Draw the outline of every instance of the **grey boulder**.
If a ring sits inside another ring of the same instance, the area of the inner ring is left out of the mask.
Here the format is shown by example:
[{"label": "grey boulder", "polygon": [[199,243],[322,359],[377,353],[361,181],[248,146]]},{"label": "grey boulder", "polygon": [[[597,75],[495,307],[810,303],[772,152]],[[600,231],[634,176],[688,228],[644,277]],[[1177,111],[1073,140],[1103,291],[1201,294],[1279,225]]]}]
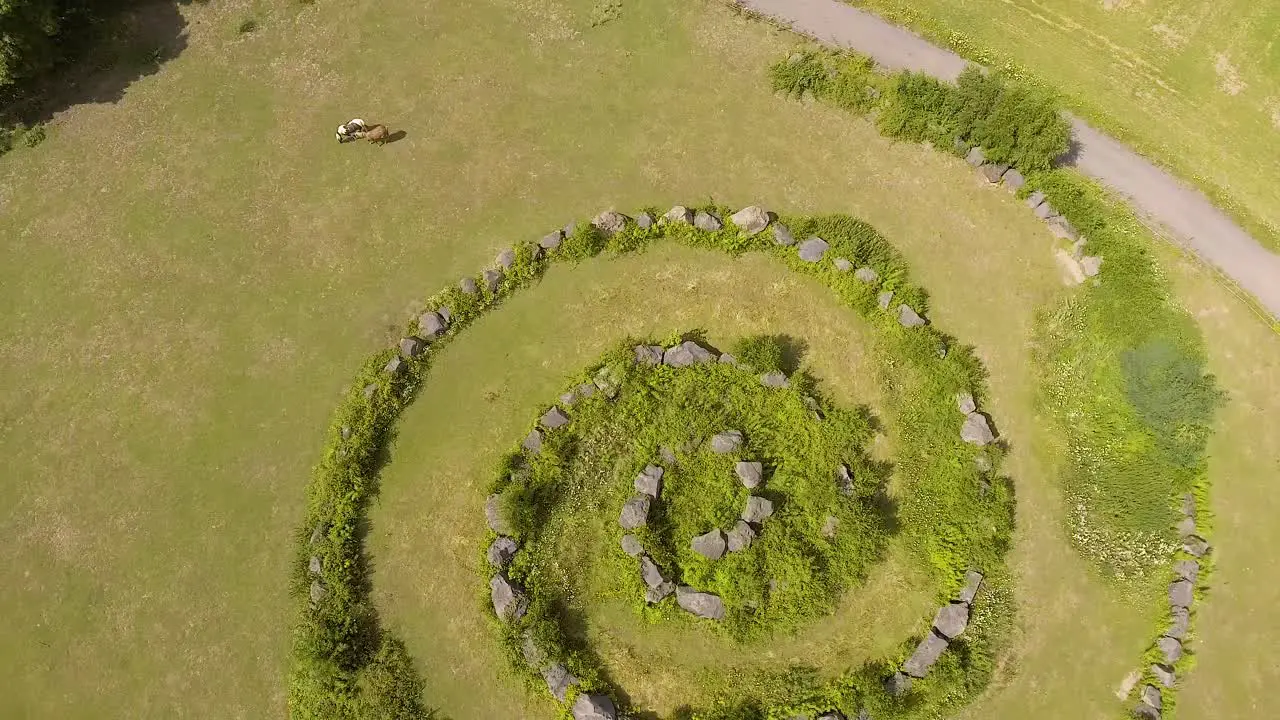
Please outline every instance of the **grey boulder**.
[{"label": "grey boulder", "polygon": [[621,539],[620,545],[623,551],[628,555],[634,557],[638,556],[643,552],[643,548],[638,538],[634,535],[630,534],[626,534]]},{"label": "grey boulder", "polygon": [[1049,202],[1045,201],[1040,204],[1033,209],[1033,212],[1037,218],[1044,220],[1059,216],[1057,212]]},{"label": "grey boulder", "polygon": [[636,491],[645,495],[655,498],[659,496],[661,489],[661,483],[664,473],[664,469],[656,465],[647,465],[642,472],[637,475],[633,484]]},{"label": "grey boulder", "polygon": [[998,183],[1005,173],[1010,167],[1006,164],[987,164],[982,166],[979,172],[990,184]]},{"label": "grey boulder", "polygon": [[664,221],[675,223],[683,223],[690,224],[693,220],[693,213],[687,207],[676,205],[663,216]]},{"label": "grey boulder", "polygon": [[514,249],[508,248],[500,252],[495,259],[496,264],[503,268],[505,270],[510,270],[514,264],[516,259],[516,254]]},{"label": "grey boulder", "polygon": [[487,551],[487,558],[489,563],[493,566],[499,568],[503,568],[509,563],[516,553],[518,548],[516,541],[509,537],[501,536],[493,541]]},{"label": "grey boulder", "polygon": [[963,603],[971,603],[976,596],[979,589],[984,578],[982,574],[974,570],[966,571],[965,578],[965,583],[958,596],[958,600]]},{"label": "grey boulder", "polygon": [[902,665],[902,671],[911,677],[922,678],[926,676],[929,670],[937,661],[948,646],[948,641],[930,631],[924,638],[907,661]]},{"label": "grey boulder", "polygon": [[756,206],[748,206],[731,215],[730,220],[748,236],[754,235],[764,230],[769,225],[769,215],[763,208]]},{"label": "grey boulder", "polygon": [[801,243],[798,249],[798,256],[803,260],[807,262],[815,263],[820,261],[830,246],[826,241],[818,237],[814,236]]},{"label": "grey boulder", "polygon": [[773,228],[774,241],[776,245],[785,246],[789,246],[795,244],[795,240],[788,227],[782,224],[775,224]]},{"label": "grey boulder", "polygon": [[399,349],[402,355],[412,358],[420,355],[425,347],[425,343],[420,338],[414,337],[405,337],[400,340]]},{"label": "grey boulder", "polygon": [[710,560],[717,560],[724,556],[727,544],[724,533],[718,529],[714,529],[694,538],[691,542],[691,549],[696,553]]},{"label": "grey boulder", "polygon": [[1180,640],[1166,636],[1157,639],[1157,647],[1165,661],[1165,664],[1171,665],[1177,662],[1181,657],[1183,648]]},{"label": "grey boulder", "polygon": [[682,609],[701,618],[715,620],[722,620],[726,611],[722,600],[719,596],[709,593],[699,592],[687,586],[681,586],[676,589],[677,602]]},{"label": "grey boulder", "polygon": [[1093,277],[1099,275],[1103,259],[1098,256],[1084,256],[1080,258],[1080,264],[1083,272],[1086,277]]},{"label": "grey boulder", "polygon": [[563,230],[558,229],[546,235],[538,241],[539,246],[546,250],[553,250],[559,247],[564,238]]},{"label": "grey boulder", "polygon": [[579,695],[571,710],[572,717],[576,720],[617,720],[616,708],[612,700],[607,696],[599,694],[588,694],[584,693]]},{"label": "grey boulder", "polygon": [[1132,717],[1138,720],[1161,720],[1161,715],[1160,711],[1144,703],[1140,703],[1132,709]]},{"label": "grey boulder", "polygon": [[925,319],[909,306],[905,304],[901,304],[898,310],[898,319],[900,324],[904,327],[918,327],[926,324]]},{"label": "grey boulder", "polygon": [[492,293],[497,291],[503,274],[496,270],[490,269],[483,271],[481,279],[487,290]]},{"label": "grey boulder", "polygon": [[1184,551],[1197,558],[1204,556],[1209,551],[1210,547],[1207,541],[1197,535],[1193,535],[1184,539],[1183,546]]},{"label": "grey boulder", "polygon": [[706,363],[715,361],[716,357],[709,351],[692,341],[685,341],[677,345],[669,348],[664,352],[663,359],[664,364],[671,367],[686,367],[696,364]]},{"label": "grey boulder", "polygon": [[308,569],[311,574],[318,575],[322,573],[322,563],[319,557],[314,555],[309,558]]},{"label": "grey boulder", "polygon": [[543,437],[542,432],[534,428],[526,437],[522,443],[522,447],[526,450],[532,453],[536,453],[540,451],[543,443]]},{"label": "grey boulder", "polygon": [[747,461],[742,461],[735,464],[735,473],[745,487],[750,488],[756,488],[762,481],[763,466],[761,462]]},{"label": "grey boulder", "polygon": [[1199,564],[1196,560],[1182,559],[1175,562],[1173,566],[1173,570],[1178,577],[1194,583],[1198,579]]},{"label": "grey boulder", "polygon": [[833,264],[836,268],[838,270],[842,272],[847,272],[852,269],[853,263],[845,258],[838,257],[833,259]]},{"label": "grey boulder", "polygon": [[639,345],[634,348],[635,359],[638,364],[649,365],[657,365],[663,362],[664,351],[662,347],[654,345]]},{"label": "grey boulder", "polygon": [[955,397],[959,411],[967,415],[976,411],[976,403],[972,395],[968,393],[957,393]]},{"label": "grey boulder", "polygon": [[1162,709],[1162,699],[1160,690],[1153,685],[1148,684],[1143,687],[1141,694],[1141,701],[1145,704],[1150,706],[1158,710]]},{"label": "grey boulder", "polygon": [[982,446],[989,444],[994,441],[995,437],[985,417],[979,413],[971,412],[967,416],[961,430],[961,436],[962,440],[973,445]]},{"label": "grey boulder", "polygon": [[459,282],[459,287],[462,292],[467,295],[475,295],[478,291],[478,287],[474,278],[470,277],[464,277]]},{"label": "grey boulder", "polygon": [[861,282],[869,284],[877,282],[879,278],[878,273],[870,267],[863,267],[856,270],[854,274],[854,277]]},{"label": "grey boulder", "polygon": [[1034,209],[1044,202],[1046,196],[1044,192],[1038,190],[1033,192],[1025,199],[1025,203],[1029,208]]},{"label": "grey boulder", "polygon": [[542,674],[550,692],[558,701],[562,702],[566,700],[568,690],[578,682],[577,678],[570,674],[567,668],[563,664],[557,663],[544,669]]},{"label": "grey boulder", "polygon": [[627,219],[625,215],[615,211],[606,211],[599,214],[591,220],[591,224],[606,234],[611,235],[623,230]]},{"label": "grey boulder", "polygon": [[710,443],[710,447],[713,452],[720,454],[725,454],[736,451],[742,444],[743,440],[743,436],[741,432],[737,430],[727,430],[712,437]]},{"label": "grey boulder", "polygon": [[1171,607],[1178,608],[1188,608],[1192,603],[1194,586],[1190,581],[1183,579],[1179,579],[1170,584],[1168,588],[1168,596]]},{"label": "grey boulder", "polygon": [[489,527],[492,531],[501,535],[508,535],[512,532],[508,524],[501,509],[500,496],[495,493],[487,497],[485,508],[486,520]]},{"label": "grey boulder", "polygon": [[550,430],[556,429],[562,427],[570,422],[568,416],[558,407],[552,406],[540,419],[540,423],[546,428]]},{"label": "grey boulder", "polygon": [[391,358],[383,368],[384,372],[391,375],[395,375],[399,373],[403,370],[405,365],[404,361],[401,357],[397,356]]},{"label": "grey boulder", "polygon": [[1169,688],[1173,687],[1176,681],[1175,673],[1172,667],[1167,666],[1160,664],[1151,664],[1150,669],[1152,674],[1162,686]]},{"label": "grey boulder", "polygon": [[1026,181],[1024,176],[1016,169],[1009,169],[1003,176],[1004,183],[1011,191],[1016,191],[1023,187]]},{"label": "grey boulder", "polygon": [[946,605],[939,609],[934,618],[933,629],[936,633],[949,640],[953,640],[961,635],[966,628],[969,620],[969,605],[957,602]]},{"label": "grey boulder", "polygon": [[327,594],[327,591],[322,583],[318,580],[313,580],[309,589],[309,597],[312,603],[315,604],[321,602]]},{"label": "grey boulder", "polygon": [[642,578],[648,588],[657,588],[665,582],[660,570],[648,555],[640,555],[640,561]]},{"label": "grey boulder", "polygon": [[633,530],[646,525],[651,499],[648,495],[639,494],[632,497],[624,504],[620,514],[619,523],[624,529]]},{"label": "grey boulder", "polygon": [[440,336],[446,331],[447,325],[443,317],[435,311],[428,311],[420,316],[418,322],[421,334],[428,339],[432,339]]},{"label": "grey boulder", "polygon": [[893,291],[886,291],[881,293],[877,297],[877,303],[881,310],[888,310],[894,296]]},{"label": "grey boulder", "polygon": [[499,573],[491,577],[490,583],[492,604],[496,615],[504,621],[519,619],[525,615],[528,603],[523,593],[503,574]]},{"label": "grey boulder", "polygon": [[639,228],[649,230],[655,223],[655,219],[649,212],[641,212],[636,218],[636,223]]},{"label": "grey boulder", "polygon": [[709,232],[720,231],[723,227],[723,223],[720,218],[710,212],[699,210],[695,215],[693,223],[695,227],[701,230]]},{"label": "grey boulder", "polygon": [[727,535],[727,548],[729,552],[738,552],[749,548],[756,536],[755,532],[749,524],[744,521],[739,520],[734,527]]},{"label": "grey boulder", "polygon": [[1175,529],[1178,533],[1180,538],[1185,538],[1196,534],[1196,525],[1194,517],[1184,517],[1175,525]]},{"label": "grey boulder", "polygon": [[902,672],[898,672],[885,680],[884,686],[887,693],[893,697],[900,697],[910,691],[912,682],[911,677]]},{"label": "grey boulder", "polygon": [[973,167],[979,167],[985,162],[986,158],[981,148],[975,147],[970,149],[966,156],[966,162]]},{"label": "grey boulder", "polygon": [[789,382],[787,377],[784,373],[775,371],[761,375],[761,381],[766,387],[775,388],[785,388],[789,386]]},{"label": "grey boulder", "polygon": [[749,523],[758,523],[770,517],[773,513],[773,507],[772,502],[765,498],[753,495],[748,497],[741,519]]},{"label": "grey boulder", "polygon": [[1165,634],[1170,637],[1181,640],[1184,639],[1189,629],[1190,616],[1189,611],[1186,607],[1173,607],[1171,610],[1171,619],[1170,626]]},{"label": "grey boulder", "polygon": [[666,581],[655,587],[648,587],[645,592],[645,599],[648,604],[656,604],[676,591],[673,583]]}]

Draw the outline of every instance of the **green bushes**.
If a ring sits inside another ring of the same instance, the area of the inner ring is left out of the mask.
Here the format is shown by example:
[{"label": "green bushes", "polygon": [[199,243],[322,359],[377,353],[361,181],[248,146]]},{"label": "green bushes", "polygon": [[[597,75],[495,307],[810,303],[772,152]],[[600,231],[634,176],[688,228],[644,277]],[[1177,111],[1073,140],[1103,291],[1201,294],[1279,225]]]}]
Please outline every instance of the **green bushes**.
[{"label": "green bushes", "polygon": [[1211,429],[1212,413],[1222,399],[1211,376],[1206,374],[1203,343],[1193,320],[1169,300],[1168,288],[1141,240],[1147,232],[1126,207],[1108,198],[1099,188],[1070,171],[1058,170],[1032,178],[1031,185],[1044,190],[1054,206],[1087,238],[1086,251],[1104,258],[1101,282],[1089,284],[1041,317],[1036,348],[1043,402],[1067,438],[1063,483],[1069,505],[1071,536],[1081,551],[1106,571],[1120,577],[1140,577],[1165,563],[1178,544],[1173,528],[1182,496],[1205,481],[1205,448]]},{"label": "green bushes", "polygon": [[1069,150],[1070,126],[1061,114],[1055,97],[1046,91],[998,74],[985,75],[974,67],[964,71],[953,86],[920,73],[902,72],[890,77],[878,76],[870,59],[851,52],[809,51],[794,54],[770,67],[771,82],[774,90],[797,97],[809,93],[821,100],[859,114],[877,111],[877,126],[884,135],[909,142],[930,142],[936,147],[949,150],[980,146],[990,161],[1009,164],[1028,172],[1048,170],[1055,158]]}]

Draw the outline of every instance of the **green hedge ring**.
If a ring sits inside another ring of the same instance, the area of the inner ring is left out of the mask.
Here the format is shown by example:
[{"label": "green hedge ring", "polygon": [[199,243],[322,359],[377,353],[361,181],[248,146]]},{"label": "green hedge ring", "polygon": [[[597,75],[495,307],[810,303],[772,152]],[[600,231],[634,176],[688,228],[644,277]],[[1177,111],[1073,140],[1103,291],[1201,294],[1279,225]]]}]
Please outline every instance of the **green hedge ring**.
[{"label": "green hedge ring", "polygon": [[[970,349],[959,346],[927,321],[927,296],[908,281],[904,260],[868,225],[845,215],[779,218],[755,206],[729,216],[723,208],[689,209],[678,205],[659,219],[652,209],[631,218],[612,211],[500,253],[493,268],[433,296],[396,346],[370,357],[335,416],[328,445],[310,484],[293,585],[299,604],[289,695],[291,716],[302,718],[362,717],[383,712],[396,717],[425,717],[419,680],[403,643],[379,627],[370,593],[362,530],[396,418],[418,393],[435,355],[477,317],[541,276],[551,262],[638,251],[661,239],[736,254],[758,250],[774,255],[794,270],[823,282],[872,326],[887,426],[897,429],[894,475],[898,490],[899,537],[936,582],[940,608],[933,619],[921,618],[919,633],[880,660],[847,672],[834,681],[788,682],[784,696],[742,699],[694,713],[694,718],[856,716],[905,719],[931,717],[961,705],[987,684],[1011,623],[1010,580],[1004,560],[1012,527],[1013,490],[998,470],[1003,451],[988,417],[977,410],[985,388],[985,371]],[[530,607],[516,572],[507,569],[487,576],[486,596],[507,622],[500,622],[513,662],[545,685],[575,720],[598,720],[621,717],[600,672],[542,624],[521,622]],[[666,373],[668,355],[708,353],[704,345],[683,338],[671,346],[625,347],[601,366],[612,378],[591,374],[561,401],[589,383],[600,391],[624,380],[620,372]],[[558,406],[546,414],[499,471],[495,489],[503,488],[570,418],[569,409]],[[515,536],[493,534],[483,560],[505,567],[518,555]],[[636,463],[636,487],[654,482],[662,447],[653,446]],[[638,604],[659,613],[663,603],[646,603],[641,592],[665,592],[668,579],[644,584],[643,565],[635,576]],[[828,468],[832,485],[856,481],[861,471],[843,462]],[[758,534],[761,506],[740,519]],[[746,605],[708,613],[732,620]],[[487,508],[491,525],[502,520],[493,501]],[[756,382],[788,383],[786,376]],[[729,432],[724,445],[743,439]],[[618,558],[628,550],[619,539]]]}]

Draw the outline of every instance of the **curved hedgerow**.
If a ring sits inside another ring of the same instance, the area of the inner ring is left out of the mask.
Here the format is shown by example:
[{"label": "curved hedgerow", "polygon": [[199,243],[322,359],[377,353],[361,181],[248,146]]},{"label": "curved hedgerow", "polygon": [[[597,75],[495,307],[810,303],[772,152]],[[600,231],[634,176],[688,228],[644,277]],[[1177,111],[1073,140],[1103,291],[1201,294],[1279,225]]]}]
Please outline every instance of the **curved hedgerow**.
[{"label": "curved hedgerow", "polygon": [[[971,350],[927,324],[902,321],[907,315],[928,316],[928,296],[910,281],[904,260],[870,225],[844,215],[778,218],[796,238],[821,237],[830,245],[821,262],[808,262],[768,231],[749,236],[730,223],[710,232],[682,222],[633,223],[610,235],[587,223],[579,224],[548,250],[532,243],[519,244],[503,261],[504,269],[474,279],[473,287],[451,286],[427,301],[426,310],[448,309],[448,323],[425,352],[404,357],[392,348],[369,357],[333,418],[326,447],[308,488],[307,514],[299,531],[293,588],[298,605],[289,693],[290,714],[296,718],[419,718],[428,716],[419,696],[420,682],[402,645],[381,628],[369,593],[368,563],[363,544],[369,502],[377,494],[378,476],[399,415],[421,390],[435,356],[479,316],[540,277],[552,261],[585,259],[603,252],[639,252],[654,242],[667,241],[733,254],[765,252],[831,288],[843,303],[867,319],[876,332],[873,350],[888,426],[898,430],[893,472],[900,496],[897,511],[904,543],[936,580],[941,603],[955,597],[971,569],[986,574],[963,637],[956,638],[926,676],[904,693],[890,694],[883,683],[900,668],[920,637],[905,639],[895,653],[829,682],[803,666],[778,675],[742,677],[722,689],[713,704],[689,717],[768,717],[838,708],[854,718],[861,709],[878,718],[930,718],[963,705],[988,682],[1012,615],[1011,581],[1004,563],[1012,526],[1013,491],[999,473],[1001,450],[997,443],[980,448],[961,440],[956,395],[969,394],[982,406],[986,374]],[[588,688],[600,678],[585,667],[580,677]],[[854,267],[875,270],[873,281],[849,271]],[[710,207],[704,211],[725,218],[725,209]],[[928,634],[928,619],[921,618],[920,631]]]}]

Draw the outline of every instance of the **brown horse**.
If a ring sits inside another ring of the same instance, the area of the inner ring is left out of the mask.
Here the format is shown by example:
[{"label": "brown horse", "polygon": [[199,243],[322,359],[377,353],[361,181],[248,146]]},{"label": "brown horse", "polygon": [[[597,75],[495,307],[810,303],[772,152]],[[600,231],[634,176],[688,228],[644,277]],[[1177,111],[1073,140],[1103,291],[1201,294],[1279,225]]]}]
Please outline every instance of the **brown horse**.
[{"label": "brown horse", "polygon": [[363,137],[369,141],[380,145],[384,144],[387,140],[389,133],[385,125],[377,124],[371,127],[363,133]]}]

